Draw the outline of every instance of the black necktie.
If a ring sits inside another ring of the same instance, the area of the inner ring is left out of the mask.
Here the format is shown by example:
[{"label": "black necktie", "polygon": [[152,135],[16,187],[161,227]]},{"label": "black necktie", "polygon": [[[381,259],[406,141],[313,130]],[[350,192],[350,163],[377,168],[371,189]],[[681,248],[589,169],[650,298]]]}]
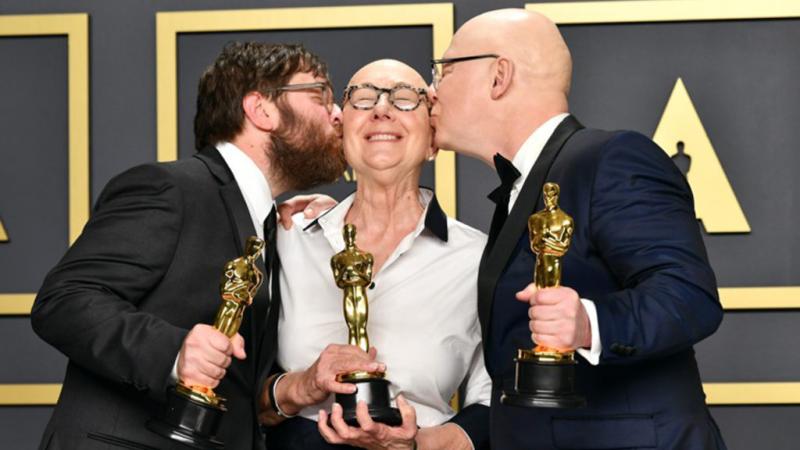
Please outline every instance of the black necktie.
[{"label": "black necktie", "polygon": [[254,302],[256,333],[257,338],[256,343],[260,342],[261,334],[266,324],[268,311],[270,306],[279,295],[275,288],[278,276],[277,251],[276,246],[277,216],[274,205],[263,224],[264,228],[265,249],[264,254],[265,275],[271,283],[272,289],[271,296],[269,287],[262,285],[261,289],[267,289],[266,302]]},{"label": "black necktie", "polygon": [[499,234],[508,215],[508,205],[510,197],[510,193],[515,182],[521,175],[520,173],[509,160],[497,153],[494,156],[495,167],[499,176],[501,181],[501,185],[491,192],[487,197],[496,204],[495,210],[491,224],[488,242],[488,246],[491,247]]}]

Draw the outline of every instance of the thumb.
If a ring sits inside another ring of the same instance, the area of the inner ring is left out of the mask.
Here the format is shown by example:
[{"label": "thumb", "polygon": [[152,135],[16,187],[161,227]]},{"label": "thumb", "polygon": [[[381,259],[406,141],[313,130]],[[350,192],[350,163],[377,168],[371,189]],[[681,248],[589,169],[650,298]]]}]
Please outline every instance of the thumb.
[{"label": "thumb", "polygon": [[417,426],[416,419],[416,413],[414,407],[406,400],[402,394],[399,394],[396,399],[397,406],[400,412],[402,419],[402,428],[409,428],[413,427],[415,430]]},{"label": "thumb", "polygon": [[243,338],[238,332],[231,340],[233,351],[233,355],[238,359],[242,360],[246,358],[245,347],[245,343]]},{"label": "thumb", "polygon": [[527,287],[520,291],[516,293],[515,297],[519,301],[527,303],[530,303],[538,290],[535,284],[531,283]]},{"label": "thumb", "polygon": [[368,355],[371,360],[375,360],[377,356],[377,349],[373,346],[371,346],[368,351]]}]

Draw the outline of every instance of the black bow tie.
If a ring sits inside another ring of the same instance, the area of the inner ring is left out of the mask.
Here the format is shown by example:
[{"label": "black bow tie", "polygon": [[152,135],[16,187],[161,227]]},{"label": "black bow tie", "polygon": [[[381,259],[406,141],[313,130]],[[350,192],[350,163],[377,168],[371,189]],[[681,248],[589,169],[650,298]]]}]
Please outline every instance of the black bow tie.
[{"label": "black bow tie", "polygon": [[513,164],[509,160],[498,153],[494,155],[494,160],[495,168],[501,181],[501,185],[489,194],[488,198],[497,204],[501,204],[503,202],[508,203],[510,194],[514,183],[521,175],[521,174]]}]

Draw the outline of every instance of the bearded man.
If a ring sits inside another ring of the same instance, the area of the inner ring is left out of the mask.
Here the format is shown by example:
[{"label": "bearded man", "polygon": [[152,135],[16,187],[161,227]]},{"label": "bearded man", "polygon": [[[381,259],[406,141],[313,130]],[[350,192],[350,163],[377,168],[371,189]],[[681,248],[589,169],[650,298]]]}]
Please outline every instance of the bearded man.
[{"label": "bearded man", "polygon": [[[130,448],[185,448],[146,429],[145,422],[158,414],[168,389],[180,379],[186,385],[207,385],[228,401],[218,437],[231,449],[264,448],[256,416],[263,406],[257,401],[274,358],[280,294],[277,285],[270,283],[279,267],[274,254],[275,197],[289,190],[303,189],[334,180],[344,171],[340,130],[341,110],[335,104],[325,63],[301,46],[257,43],[236,43],[228,45],[200,78],[195,123],[197,154],[181,161],[138,166],[112,179],[103,191],[82,234],[44,281],[31,312],[32,325],[37,334],[70,358],[59,402],[44,433],[40,448],[108,449],[109,444]],[[241,256],[248,236],[257,235],[267,241],[265,281],[245,315],[239,334],[230,339],[210,326],[221,303],[218,284],[225,262]]]}]

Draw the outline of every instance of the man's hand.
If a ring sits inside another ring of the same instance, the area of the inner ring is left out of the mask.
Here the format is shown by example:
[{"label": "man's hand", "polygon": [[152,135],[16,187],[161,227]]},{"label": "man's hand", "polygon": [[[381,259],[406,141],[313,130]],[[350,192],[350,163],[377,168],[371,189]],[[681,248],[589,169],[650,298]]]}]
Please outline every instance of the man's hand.
[{"label": "man's hand", "polygon": [[515,295],[518,300],[529,303],[528,316],[530,320],[529,324],[532,340],[539,345],[564,351],[591,347],[591,327],[588,315],[576,291],[567,287],[537,289],[535,284],[531,284]]},{"label": "man's hand", "polygon": [[199,324],[194,326],[185,338],[178,356],[177,371],[179,380],[189,386],[198,385],[215,388],[223,377],[232,360],[232,356],[241,360],[245,359],[244,341],[241,335],[237,334],[230,339],[224,334],[209,325]]},{"label": "man's hand", "polygon": [[360,428],[348,426],[342,416],[342,408],[338,403],[334,403],[330,417],[332,427],[328,425],[328,414],[323,410],[319,411],[318,428],[325,441],[332,444],[344,444],[374,450],[412,450],[417,432],[416,416],[414,408],[404,399],[402,395],[397,396],[397,406],[400,411],[402,419],[402,425],[395,427],[391,427],[384,424],[374,422],[369,415],[367,405],[363,400],[358,402],[356,409],[356,415]]},{"label": "man's hand", "polygon": [[315,219],[321,212],[331,208],[337,204],[336,200],[324,194],[312,194],[308,195],[297,195],[278,205],[277,210],[282,226],[287,230],[291,229],[292,225],[292,215],[297,213],[303,211],[306,219]]}]

